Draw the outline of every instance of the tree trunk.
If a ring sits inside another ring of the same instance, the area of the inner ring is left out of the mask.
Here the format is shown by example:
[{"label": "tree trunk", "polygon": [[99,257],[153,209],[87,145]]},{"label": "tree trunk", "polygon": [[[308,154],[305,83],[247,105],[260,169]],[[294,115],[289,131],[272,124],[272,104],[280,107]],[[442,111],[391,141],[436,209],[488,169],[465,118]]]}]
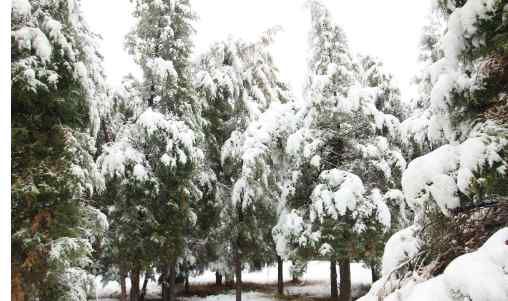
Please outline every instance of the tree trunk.
[{"label": "tree trunk", "polygon": [[294,283],[298,283],[299,279],[298,281],[298,274],[296,270],[295,269],[296,262],[294,261],[292,261],[292,265],[291,272],[292,282]]},{"label": "tree trunk", "polygon": [[120,301],[127,301],[127,296],[126,279],[126,273],[121,268],[120,273],[120,282],[121,290],[120,297]]},{"label": "tree trunk", "polygon": [[168,289],[168,277],[169,267],[166,265],[165,264],[162,268],[162,272],[160,278],[161,287],[161,291],[162,301],[167,301],[169,300]]},{"label": "tree trunk", "polygon": [[188,273],[186,273],[184,283],[184,289],[186,294],[189,294],[190,290],[189,280],[189,276]]},{"label": "tree trunk", "polygon": [[380,278],[377,267],[375,264],[373,264],[371,265],[371,269],[372,283],[373,283],[379,279]]},{"label": "tree trunk", "polygon": [[[239,229],[239,232],[236,237],[236,242],[234,246],[234,259],[235,275],[235,279],[236,301],[241,301],[242,297],[242,280],[241,275],[242,271],[241,266],[241,261],[242,233]],[[242,210],[241,203],[237,204],[238,224],[240,229],[243,221],[243,214]]]},{"label": "tree trunk", "polygon": [[161,295],[162,301],[167,301],[167,294],[166,275],[164,274],[162,274],[159,279],[160,279],[161,287]]},{"label": "tree trunk", "polygon": [[222,274],[220,272],[217,271],[215,272],[216,286],[222,286]]},{"label": "tree trunk", "polygon": [[145,272],[144,279],[142,287],[141,292],[139,299],[139,301],[144,301],[146,295],[147,285],[151,274],[149,272]]},{"label": "tree trunk", "polygon": [[234,257],[235,277],[235,285],[236,297],[236,301],[241,301],[242,297],[241,295],[242,293],[241,266],[241,261],[238,243],[236,247],[235,245]]},{"label": "tree trunk", "polygon": [[331,299],[336,300],[337,300],[338,296],[337,283],[337,277],[336,262],[335,257],[332,256],[330,259],[330,279]]},{"label": "tree trunk", "polygon": [[350,263],[350,259],[348,258],[344,258],[339,261],[340,275],[340,290],[339,301],[351,301],[351,278]]},{"label": "tree trunk", "polygon": [[168,301],[176,301],[176,261],[175,261],[170,264],[169,272],[169,276],[168,295]]},{"label": "tree trunk", "polygon": [[284,294],[284,290],[283,273],[283,261],[281,257],[279,256],[277,256],[278,270],[278,284],[277,282],[278,293],[279,295],[283,295]]},{"label": "tree trunk", "polygon": [[24,301],[25,299],[25,295],[24,290],[22,284],[23,282],[21,274],[20,269],[18,269],[16,264],[11,264],[11,300],[14,301]]},{"label": "tree trunk", "polygon": [[140,273],[139,269],[137,269],[131,271],[131,278],[130,301],[138,301],[139,297],[140,289],[139,291]]}]

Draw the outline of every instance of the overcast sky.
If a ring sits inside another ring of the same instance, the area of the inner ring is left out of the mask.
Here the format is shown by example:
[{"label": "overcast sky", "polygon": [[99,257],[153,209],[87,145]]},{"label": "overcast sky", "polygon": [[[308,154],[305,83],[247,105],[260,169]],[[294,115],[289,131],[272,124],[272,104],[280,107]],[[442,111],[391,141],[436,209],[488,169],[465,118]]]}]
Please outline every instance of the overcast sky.
[{"label": "overcast sky", "polygon": [[[310,16],[304,8],[305,0],[191,0],[191,5],[200,18],[195,25],[197,32],[195,38],[195,54],[205,51],[212,42],[224,39],[231,35],[247,40],[256,39],[264,30],[277,25],[282,26],[283,31],[276,36],[276,41],[273,47],[273,54],[282,76],[293,88],[296,94],[300,92],[304,76],[308,46],[306,42]],[[388,70],[393,73],[403,92],[403,97],[408,98],[410,80],[417,70],[418,41],[430,6],[430,0],[322,0],[331,11],[336,23],[343,27],[348,37],[351,48],[355,51],[380,57]],[[86,19],[92,29],[103,37],[101,48],[104,58],[104,65],[110,83],[114,85],[119,84],[122,76],[130,72],[140,75],[139,70],[123,48],[124,35],[133,27],[132,4],[127,0],[87,0],[81,2]]]}]

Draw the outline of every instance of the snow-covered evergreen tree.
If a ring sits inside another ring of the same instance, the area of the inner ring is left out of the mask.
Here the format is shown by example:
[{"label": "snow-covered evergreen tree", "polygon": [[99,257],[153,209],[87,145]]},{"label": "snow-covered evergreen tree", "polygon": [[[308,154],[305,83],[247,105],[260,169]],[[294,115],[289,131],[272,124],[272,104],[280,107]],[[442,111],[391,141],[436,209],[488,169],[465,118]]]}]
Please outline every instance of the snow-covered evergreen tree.
[{"label": "snow-covered evergreen tree", "polygon": [[[118,130],[114,141],[104,146],[103,153],[99,159],[103,173],[114,183],[119,182],[122,195],[116,200],[119,213],[119,221],[128,221],[120,227],[117,239],[128,235],[129,227],[137,235],[140,252],[130,251],[136,258],[130,271],[132,284],[131,299],[137,299],[139,292],[139,274],[144,268],[149,274],[154,264],[161,274],[163,300],[175,300],[175,281],[179,262],[185,254],[188,229],[197,221],[193,209],[194,203],[203,196],[197,185],[203,160],[203,153],[199,146],[201,137],[199,107],[194,99],[189,58],[192,45],[190,37],[193,32],[191,23],[194,17],[188,1],[135,1],[134,16],[137,20],[134,28],[127,38],[126,47],[143,70],[143,78],[139,85],[132,86],[133,91],[128,95],[122,95],[124,106],[134,108],[132,114]],[[147,252],[153,252],[151,260],[146,259]]]},{"label": "snow-covered evergreen tree", "polygon": [[411,113],[401,124],[400,129],[400,138],[406,159],[411,160],[433,149],[438,142],[431,140],[429,135],[430,118],[431,114],[429,107],[432,88],[432,65],[442,58],[443,54],[440,46],[440,40],[443,34],[445,21],[442,15],[436,8],[432,8],[428,15],[428,23],[423,27],[423,31],[420,40],[420,53],[418,59],[420,69],[412,84],[416,94],[410,101],[409,105]]},{"label": "snow-covered evergreen tree", "polygon": [[356,62],[351,54],[345,35],[341,28],[333,24],[329,11],[319,1],[309,1],[311,16],[310,55],[303,107],[300,111],[299,129],[288,138],[287,152],[293,156],[293,182],[290,188],[292,195],[288,201],[286,215],[282,217],[275,231],[284,240],[289,231],[289,239],[300,248],[313,250],[314,255],[329,258],[331,262],[331,296],[337,298],[336,273],[335,265],[338,259],[341,273],[341,300],[349,300],[351,289],[349,264],[351,260],[366,260],[377,249],[384,232],[390,225],[390,213],[380,192],[374,188],[396,188],[397,177],[405,167],[405,162],[398,148],[389,142],[395,139],[399,122],[396,117],[382,110],[400,114],[400,102],[397,91],[390,82],[390,77],[379,71],[380,64],[367,56]]},{"label": "snow-covered evergreen tree", "polygon": [[506,55],[506,17],[507,1],[486,0],[470,1],[437,1],[438,6],[446,17],[446,29],[438,44],[442,53],[441,57],[427,68],[430,92],[426,110],[426,126],[421,128],[421,134],[427,137],[430,151],[412,160],[402,178],[402,186],[406,202],[415,213],[413,225],[393,235],[386,245],[383,260],[383,277],[362,300],[377,300],[381,297],[409,300],[433,299],[446,300],[502,300],[508,298],[508,292],[504,289],[506,277],[501,275],[506,268],[506,239],[506,230],[497,218],[506,212],[506,151],[507,147],[506,110]]},{"label": "snow-covered evergreen tree", "polygon": [[190,70],[190,58],[193,46],[191,37],[194,32],[192,24],[195,17],[188,0],[165,1],[153,0],[135,1],[134,17],[138,20],[135,27],[128,35],[126,41],[126,47],[133,56],[143,71],[144,78],[143,83],[143,91],[149,106],[155,106],[164,114],[171,113],[190,120],[198,115],[194,111],[197,107],[194,102]]},{"label": "snow-covered evergreen tree", "polygon": [[[132,77],[127,77],[120,88],[114,91],[112,109],[107,120],[105,131],[111,135],[108,142],[102,146],[102,152],[97,161],[99,167],[106,180],[106,190],[101,196],[101,205],[108,216],[110,224],[105,245],[100,256],[105,269],[113,278],[121,283],[122,290],[125,290],[125,279],[128,275],[131,280],[131,298],[136,298],[139,291],[139,276],[142,271],[151,271],[154,256],[157,244],[153,235],[156,223],[153,211],[155,201],[158,197],[158,181],[142,147],[145,138],[142,134],[142,128],[136,122],[144,112],[146,106],[141,96],[140,83]],[[122,291],[122,299],[126,293]]]},{"label": "snow-covered evergreen tree", "polygon": [[386,114],[394,115],[398,120],[403,120],[405,112],[402,104],[401,103],[401,98],[400,91],[394,82],[392,75],[385,71],[382,61],[378,58],[367,55],[361,55],[357,58],[361,69],[359,79],[362,85],[362,86],[369,87],[376,89],[375,103],[376,109]]},{"label": "snow-covered evergreen tree", "polygon": [[107,93],[101,63],[101,58],[96,49],[96,36],[88,29],[81,15],[78,1],[64,0],[60,2],[17,0],[12,2],[11,26],[12,160],[11,190],[12,228],[11,236],[12,258],[12,300],[86,300],[89,283],[87,270],[90,266],[90,258],[95,238],[107,229],[106,217],[93,206],[95,197],[104,187],[104,181],[94,162],[95,140],[100,123],[100,117],[108,108]]},{"label": "snow-covered evergreen tree", "polygon": [[[273,30],[269,30],[259,41],[253,43],[231,40],[215,44],[209,52],[201,57],[196,67],[196,85],[202,100],[203,114],[206,124],[205,129],[209,147],[207,153],[210,159],[210,165],[217,177],[217,201],[221,203],[220,222],[216,234],[221,254],[220,263],[234,263],[237,282],[237,299],[241,296],[241,266],[248,262],[251,267],[263,265],[276,255],[267,240],[271,238],[271,225],[275,219],[273,201],[270,197],[267,179],[256,181],[253,168],[260,167],[261,161],[256,161],[259,149],[264,150],[270,147],[263,144],[277,143],[271,132],[259,138],[251,133],[264,125],[274,126],[274,124],[258,124],[257,120],[273,118],[262,113],[272,107],[287,102],[291,97],[285,84],[280,80],[268,48],[272,40]],[[226,274],[231,272],[228,267],[217,267]],[[267,141],[250,141],[250,139],[262,138]],[[272,168],[272,165],[264,164],[265,169]],[[261,195],[261,190],[267,193]]]},{"label": "snow-covered evergreen tree", "polygon": [[[488,112],[494,107],[503,105],[505,88],[499,81],[503,75],[501,59],[504,50],[497,49],[500,37],[497,30],[492,30],[490,26],[504,26],[502,1],[485,1],[479,6],[471,1],[456,5],[448,19],[447,30],[441,41],[441,46],[444,56],[431,66],[432,88],[429,107],[431,113],[430,124],[428,130],[430,138],[445,145],[412,161],[403,178],[402,185],[409,203],[423,208],[425,202],[433,200],[444,213],[456,207],[477,202],[484,198],[488,190],[483,190],[492,184],[495,179],[503,175],[504,161],[502,155],[505,145],[506,134],[502,121],[495,118],[489,118]],[[416,169],[417,165],[424,164],[436,156],[440,157],[446,165],[436,164],[436,169],[428,167],[424,170],[434,170],[433,176]],[[486,182],[482,179],[488,172],[490,180]],[[446,2],[445,8],[450,9],[453,2]],[[433,180],[422,178],[429,177],[439,177]],[[417,173],[418,178],[409,179]],[[468,19],[472,14],[476,19]]]},{"label": "snow-covered evergreen tree", "polygon": [[278,293],[283,295],[283,258],[277,254],[275,243],[273,239],[272,230],[277,221],[278,215],[284,208],[285,200],[288,193],[286,185],[290,176],[289,157],[285,151],[286,140],[296,129],[295,115],[297,110],[294,100],[286,103],[273,102],[264,113],[260,115],[259,119],[251,123],[244,133],[243,143],[234,151],[242,162],[241,177],[235,182],[232,198],[245,203],[246,211],[255,213],[256,223],[263,232],[258,237],[259,244],[266,250],[260,259],[262,263],[272,263],[275,255],[277,257],[278,269]]}]

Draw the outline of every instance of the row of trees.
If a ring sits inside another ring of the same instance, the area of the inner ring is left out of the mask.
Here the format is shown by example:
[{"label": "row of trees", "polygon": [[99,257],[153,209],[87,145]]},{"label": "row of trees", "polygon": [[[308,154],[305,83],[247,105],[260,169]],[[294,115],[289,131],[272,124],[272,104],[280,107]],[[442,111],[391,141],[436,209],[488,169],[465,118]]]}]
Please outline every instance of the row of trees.
[{"label": "row of trees", "polygon": [[[188,64],[190,24],[193,17],[187,2],[176,2],[170,5],[143,1],[137,4],[138,25],[127,40],[128,48],[143,68],[145,76],[142,82],[127,81],[124,93],[117,94],[120,107],[136,106],[117,131],[112,120],[113,133],[121,133],[105,149],[98,162],[105,174],[115,181],[125,182],[123,194],[105,197],[119,214],[117,225],[130,227],[112,233],[111,241],[121,238],[116,254],[121,254],[121,282],[129,272],[132,282],[131,298],[136,300],[140,270],[151,276],[153,268],[160,273],[164,298],[173,299],[177,270],[187,278],[190,272],[210,268],[217,270],[218,277],[236,278],[237,300],[241,299],[241,271],[247,266],[257,268],[277,261],[279,266],[279,293],[283,293],[282,264],[284,259],[300,262],[315,258],[328,258],[331,263],[331,295],[337,297],[336,261],[340,262],[343,300],[350,299],[350,260],[364,260],[371,266],[376,278],[383,239],[391,225],[389,209],[377,187],[387,190],[396,186],[405,162],[395,142],[395,132],[402,114],[398,90],[392,84],[391,77],[383,72],[381,63],[370,57],[353,57],[348,48],[344,33],[332,22],[329,12],[318,2],[308,2],[312,23],[310,41],[312,57],[309,62],[308,81],[303,103],[298,103],[280,78],[268,50],[277,29],[269,30],[255,43],[232,40],[216,43],[192,65]],[[132,124],[140,125],[146,131],[173,137],[183,133],[183,128],[169,134],[155,111],[165,116],[175,114],[192,130],[195,149],[167,151],[172,142],[161,143],[150,138],[140,142],[133,141]],[[305,222],[297,232],[284,231],[288,212]],[[146,197],[148,190],[153,201],[135,194],[125,208],[120,206],[133,190],[132,185],[140,185]],[[168,185],[174,192],[163,193],[164,175],[176,181]],[[139,248],[131,248],[133,233],[138,234]],[[185,97],[178,90],[189,92],[189,103],[177,104]],[[170,171],[162,175],[157,173],[158,166],[167,166]],[[152,145],[161,145],[163,152],[153,152]],[[125,254],[133,253],[133,262],[126,262]],[[155,260],[168,252],[166,263]],[[146,145],[135,154],[130,154],[137,145]],[[136,176],[140,171],[143,176],[141,184]],[[142,162],[152,155],[155,161]],[[169,199],[169,209],[161,210],[164,206]],[[159,226],[168,232],[157,233]],[[177,217],[178,223],[166,221]],[[186,42],[173,44],[176,39]],[[168,14],[172,21],[166,24]]]},{"label": "row of trees", "polygon": [[[90,273],[121,282],[123,300],[127,300],[126,279],[131,279],[130,301],[143,300],[149,278],[160,282],[163,300],[175,301],[177,277],[188,283],[189,274],[214,269],[218,283],[235,279],[237,300],[241,301],[241,274],[243,269],[255,269],[277,262],[279,271],[279,293],[283,295],[282,262],[291,261],[296,275],[309,259],[330,260],[331,297],[351,301],[351,261],[362,261],[372,269],[373,281],[379,277],[384,241],[395,231],[408,226],[413,215],[418,221],[422,188],[401,178],[409,161],[437,147],[437,141],[452,140],[450,126],[464,111],[458,109],[446,114],[430,96],[436,78],[425,72],[419,79],[422,94],[412,109],[415,114],[405,121],[409,111],[401,104],[400,93],[378,59],[351,53],[343,30],[333,22],[330,12],[318,1],[307,2],[311,23],[306,78],[303,97],[295,97],[280,76],[268,49],[278,29],[270,29],[254,42],[231,39],[214,44],[195,61],[191,61],[194,14],[188,0],[134,0],[135,26],[126,39],[126,48],[143,71],[142,79],[126,76],[121,87],[112,91],[106,86],[94,35],[88,29],[79,10],[78,0],[43,1],[14,0],[11,26],[12,128],[12,272],[14,300],[85,300]],[[437,20],[425,37],[422,57],[429,65],[454,51],[435,52]],[[425,121],[438,111],[440,119],[432,125]],[[490,97],[492,89],[474,90]],[[479,106],[465,106],[469,115]],[[337,263],[341,289],[337,289]]]}]

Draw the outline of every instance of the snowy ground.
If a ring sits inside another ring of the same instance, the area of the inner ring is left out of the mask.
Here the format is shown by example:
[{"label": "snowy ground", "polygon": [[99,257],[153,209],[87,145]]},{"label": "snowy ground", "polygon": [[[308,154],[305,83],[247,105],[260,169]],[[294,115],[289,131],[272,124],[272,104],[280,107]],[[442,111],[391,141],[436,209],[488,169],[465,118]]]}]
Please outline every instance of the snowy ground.
[{"label": "snowy ground", "polygon": [[[312,297],[326,297],[330,295],[329,272],[329,262],[325,261],[310,261],[308,265],[306,273],[301,277],[302,283],[292,286],[287,285],[285,289],[287,294],[294,295],[302,295]],[[244,272],[242,275],[242,281],[261,284],[271,284],[277,282],[277,266],[271,266],[255,272]],[[351,267],[353,290],[370,285],[371,281],[371,274],[369,269],[364,268],[361,264],[353,263]],[[118,283],[114,282],[109,282],[104,286],[100,283],[100,279],[97,279],[98,287],[97,294],[97,298],[103,301],[108,300],[112,300],[119,295],[120,288]],[[190,285],[201,284],[215,283],[215,273],[207,270],[205,273],[190,278]],[[234,299],[234,294],[219,295],[209,296],[205,298],[194,297],[188,298],[181,298],[181,300],[190,301],[216,301],[229,301]],[[257,292],[248,292],[243,295],[243,300],[248,301],[264,301],[273,300],[273,296]],[[147,292],[148,298],[157,298],[160,293],[160,287],[154,282],[149,282]],[[290,264],[284,264],[284,279],[288,281],[291,279],[288,268]]]},{"label": "snowy ground", "polygon": [[[206,298],[206,301],[236,301],[235,296],[232,292],[231,294],[212,295],[205,298],[201,297],[193,297],[181,298],[181,300],[186,301],[204,301]],[[256,292],[247,292],[242,294],[242,300],[245,301],[274,301],[273,296],[267,294]]]}]

